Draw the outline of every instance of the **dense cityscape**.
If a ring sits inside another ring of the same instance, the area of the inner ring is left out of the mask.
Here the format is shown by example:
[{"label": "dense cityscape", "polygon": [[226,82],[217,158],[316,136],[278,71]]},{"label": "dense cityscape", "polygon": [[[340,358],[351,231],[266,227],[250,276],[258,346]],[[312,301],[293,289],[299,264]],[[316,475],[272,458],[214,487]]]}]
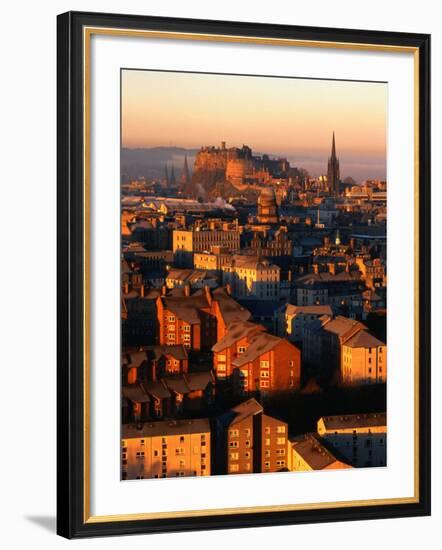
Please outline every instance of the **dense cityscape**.
[{"label": "dense cityscape", "polygon": [[386,386],[387,374],[386,295],[387,286],[386,257],[387,182],[376,179],[357,182],[350,177],[341,178],[336,135],[330,134],[330,157],[324,159],[324,175],[313,177],[306,170],[291,165],[288,159],[268,153],[255,153],[250,146],[204,145],[196,154],[164,165],[160,177],[122,175],[121,224],[122,422],[121,479],[137,479],[373,467],[386,466]]}]

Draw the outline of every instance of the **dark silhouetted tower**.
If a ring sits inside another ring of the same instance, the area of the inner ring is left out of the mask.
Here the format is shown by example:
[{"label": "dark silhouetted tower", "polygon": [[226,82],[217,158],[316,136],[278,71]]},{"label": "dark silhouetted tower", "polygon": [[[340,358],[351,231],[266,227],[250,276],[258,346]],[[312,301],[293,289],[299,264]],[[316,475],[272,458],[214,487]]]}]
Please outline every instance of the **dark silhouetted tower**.
[{"label": "dark silhouetted tower", "polygon": [[340,193],[340,176],[339,161],[336,155],[335,139],[335,135],[333,131],[332,148],[331,155],[328,161],[327,180],[328,190],[336,197],[338,197]]}]

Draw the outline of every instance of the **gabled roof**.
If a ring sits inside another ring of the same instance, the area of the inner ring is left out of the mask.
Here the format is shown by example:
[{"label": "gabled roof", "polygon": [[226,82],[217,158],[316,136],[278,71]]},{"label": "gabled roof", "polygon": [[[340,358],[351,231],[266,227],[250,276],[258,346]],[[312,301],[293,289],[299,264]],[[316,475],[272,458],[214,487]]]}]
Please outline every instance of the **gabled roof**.
[{"label": "gabled roof", "polygon": [[134,384],[134,385],[123,386],[122,391],[122,396],[129,401],[137,403],[143,403],[150,402],[150,397],[146,393],[141,385]]},{"label": "gabled roof", "polygon": [[386,345],[385,344],[366,331],[360,331],[355,335],[345,342],[345,346],[353,348],[372,348],[382,346]]},{"label": "gabled roof", "polygon": [[244,307],[232,298],[223,287],[219,287],[213,290],[212,295],[213,299],[216,300],[219,306],[220,313],[226,325],[229,325],[233,322],[238,320],[242,321],[246,321],[251,318],[251,313]]},{"label": "gabled roof", "polygon": [[170,398],[170,393],[163,383],[159,382],[143,382],[142,385],[146,393],[158,399]]},{"label": "gabled roof", "polygon": [[[291,444],[294,451],[299,454],[306,463],[314,470],[321,470],[339,461],[337,457],[332,454],[329,449],[326,448],[315,434],[306,434],[291,441]],[[349,469],[352,466],[348,465]]]},{"label": "gabled roof", "polygon": [[217,352],[221,351],[229,347],[238,341],[256,332],[266,330],[262,326],[251,322],[245,321],[235,321],[229,325],[226,335],[222,338],[212,347],[212,351]]},{"label": "gabled roof", "polygon": [[363,330],[367,328],[367,327],[358,321],[353,319],[342,316],[337,316],[336,318],[331,320],[324,325],[323,329],[328,332],[332,333],[340,337],[344,336],[347,333],[352,330]]},{"label": "gabled roof", "polygon": [[232,361],[232,365],[235,367],[240,367],[256,359],[265,353],[271,350],[280,344],[284,342],[296,349],[294,345],[287,340],[277,337],[265,332],[257,332],[251,336],[247,350]]},{"label": "gabled roof", "polygon": [[263,412],[263,407],[253,398],[252,398],[232,408],[231,411],[235,413],[235,417],[229,425],[233,425],[243,420],[249,416],[252,415],[258,414]]}]

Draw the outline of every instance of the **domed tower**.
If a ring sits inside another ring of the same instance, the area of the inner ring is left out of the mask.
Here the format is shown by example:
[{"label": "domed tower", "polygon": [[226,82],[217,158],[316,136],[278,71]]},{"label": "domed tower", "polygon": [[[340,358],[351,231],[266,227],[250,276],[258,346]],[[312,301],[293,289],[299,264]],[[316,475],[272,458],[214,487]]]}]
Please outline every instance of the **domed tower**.
[{"label": "domed tower", "polygon": [[278,209],[276,201],[276,197],[273,188],[269,187],[265,187],[262,191],[258,199],[258,216],[257,216],[259,223],[268,224],[277,224],[279,221]]}]

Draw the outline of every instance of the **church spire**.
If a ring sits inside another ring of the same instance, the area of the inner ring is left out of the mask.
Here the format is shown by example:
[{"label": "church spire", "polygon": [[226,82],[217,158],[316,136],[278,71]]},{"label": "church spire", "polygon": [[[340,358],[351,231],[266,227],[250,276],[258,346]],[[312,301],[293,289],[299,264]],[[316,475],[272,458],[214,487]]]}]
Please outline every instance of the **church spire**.
[{"label": "church spire", "polygon": [[168,167],[166,163],[165,166],[165,178],[167,186],[169,185],[169,180]]},{"label": "church spire", "polygon": [[176,181],[174,170],[174,165],[172,164],[170,176],[170,185],[175,187]]},{"label": "church spire", "polygon": [[336,155],[335,138],[335,134],[333,130],[332,144],[332,148],[331,157],[332,159],[336,159]]},{"label": "church spire", "polygon": [[332,140],[332,144],[331,155],[328,161],[327,180],[328,191],[332,194],[337,198],[340,194],[340,177],[339,160],[336,154],[335,135],[333,130]]},{"label": "church spire", "polygon": [[188,185],[188,184],[190,180],[190,176],[189,172],[187,159],[187,155],[185,155],[184,160],[184,164],[182,173],[181,178],[181,182],[184,188],[185,187]]}]

